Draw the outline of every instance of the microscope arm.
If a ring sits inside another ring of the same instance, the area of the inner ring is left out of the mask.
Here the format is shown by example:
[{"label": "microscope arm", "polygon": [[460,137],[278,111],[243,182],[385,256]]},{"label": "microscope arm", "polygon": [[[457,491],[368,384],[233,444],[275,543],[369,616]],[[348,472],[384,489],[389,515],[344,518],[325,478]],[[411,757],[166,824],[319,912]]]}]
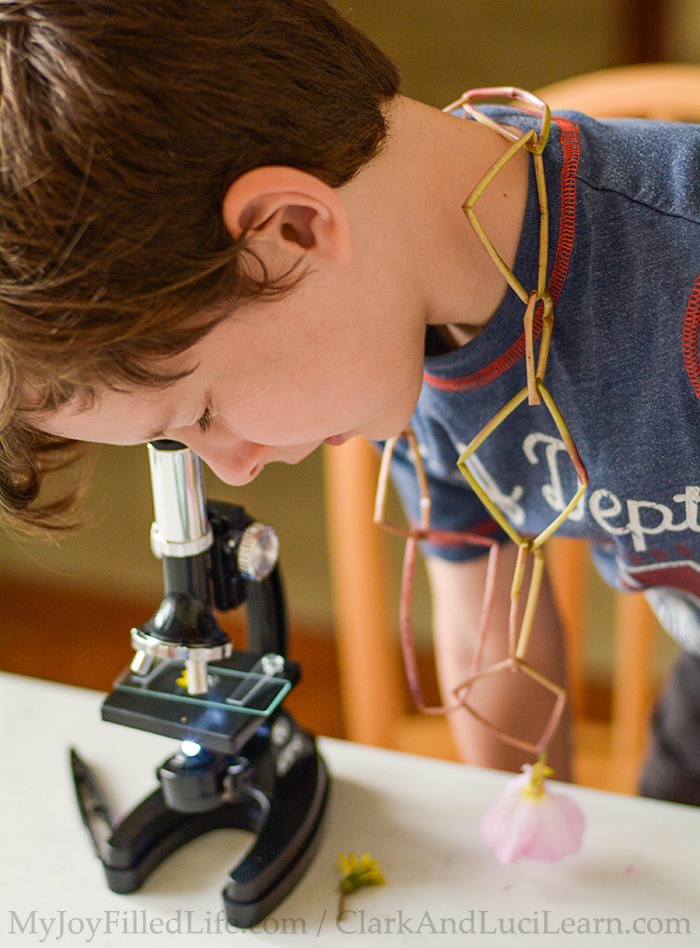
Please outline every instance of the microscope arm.
[{"label": "microscope arm", "polygon": [[246,613],[247,633],[247,646],[249,650],[260,654],[273,653],[286,657],[288,648],[288,640],[283,589],[279,567],[277,565],[268,578],[261,582],[247,581],[247,609]]}]

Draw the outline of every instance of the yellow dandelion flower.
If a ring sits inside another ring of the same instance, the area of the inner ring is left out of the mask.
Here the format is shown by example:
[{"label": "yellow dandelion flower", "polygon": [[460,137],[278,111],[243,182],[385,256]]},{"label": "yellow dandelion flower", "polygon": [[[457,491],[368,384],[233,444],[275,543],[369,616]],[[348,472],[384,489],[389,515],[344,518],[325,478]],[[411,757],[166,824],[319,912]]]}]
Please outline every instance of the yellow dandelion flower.
[{"label": "yellow dandelion flower", "polygon": [[345,897],[360,888],[386,884],[378,861],[371,858],[370,854],[366,852],[359,859],[355,853],[339,853],[336,867],[341,874],[341,879],[338,886],[340,895],[337,917],[340,918],[344,910]]}]

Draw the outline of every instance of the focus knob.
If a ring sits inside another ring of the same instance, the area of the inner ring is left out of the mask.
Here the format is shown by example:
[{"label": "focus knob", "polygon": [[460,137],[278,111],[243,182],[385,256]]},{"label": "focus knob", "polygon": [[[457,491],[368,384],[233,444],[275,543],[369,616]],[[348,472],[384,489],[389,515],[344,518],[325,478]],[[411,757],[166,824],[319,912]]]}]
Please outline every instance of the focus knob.
[{"label": "focus knob", "polygon": [[261,581],[267,578],[276,566],[279,550],[279,542],[276,532],[272,527],[255,522],[246,528],[239,542],[237,561],[241,573],[248,579],[256,581]]}]

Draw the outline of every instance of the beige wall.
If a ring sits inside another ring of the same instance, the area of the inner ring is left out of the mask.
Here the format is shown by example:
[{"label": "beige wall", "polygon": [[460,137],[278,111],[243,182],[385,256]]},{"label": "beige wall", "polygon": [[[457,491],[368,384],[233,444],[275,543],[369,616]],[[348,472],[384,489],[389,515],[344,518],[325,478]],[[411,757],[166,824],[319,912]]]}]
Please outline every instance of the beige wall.
[{"label": "beige wall", "polygon": [[677,61],[700,62],[700,0],[669,0],[668,5],[667,28],[667,50],[668,58]]},{"label": "beige wall", "polygon": [[[97,448],[98,462],[88,501],[91,524],[78,534],[66,537],[49,546],[43,541],[12,540],[5,536],[0,539],[0,574],[45,579],[48,584],[61,584],[94,590],[104,589],[128,596],[159,597],[161,588],[160,565],[150,552],[149,537],[152,509],[146,446],[127,448],[102,446]],[[314,456],[293,469],[282,465],[271,465],[252,485],[237,489],[224,485],[207,471],[207,496],[242,504],[252,516],[273,524],[280,534],[283,552],[283,566],[295,614],[305,621],[328,624],[330,610],[326,561],[319,459]]]},{"label": "beige wall", "polygon": [[620,58],[621,28],[618,24],[621,0],[394,0],[335,0],[335,5],[369,33],[395,60],[403,71],[405,93],[442,108],[468,88],[487,85],[514,85],[531,89],[579,73],[615,64]]}]

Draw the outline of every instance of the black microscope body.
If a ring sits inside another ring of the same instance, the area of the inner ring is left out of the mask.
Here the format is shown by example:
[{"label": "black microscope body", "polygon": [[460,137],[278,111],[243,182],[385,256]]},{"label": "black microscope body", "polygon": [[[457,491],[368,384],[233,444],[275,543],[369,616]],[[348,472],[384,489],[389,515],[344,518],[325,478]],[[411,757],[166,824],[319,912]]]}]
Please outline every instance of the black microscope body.
[{"label": "black microscope body", "polygon": [[[300,677],[299,665],[287,659],[287,630],[274,531],[254,522],[240,506],[204,500],[199,459],[177,442],[156,442],[149,446],[156,518],[151,535],[152,547],[163,563],[165,594],[157,614],[131,634],[137,655],[102,705],[102,719],[181,740],[181,750],[157,768],[159,787],[116,826],[110,823],[105,802],[84,764],[73,751],[72,764],[81,813],[104,866],[109,889],[124,894],[138,889],[159,862],[190,840],[215,828],[234,827],[256,834],[253,846],[231,871],[222,895],[228,923],[239,928],[251,927],[271,912],[299,881],[316,850],[328,795],[329,777],[312,735],[299,727],[281,703]],[[247,649],[236,651],[218,623],[213,610],[227,611],[242,605],[246,607]],[[107,823],[108,834],[96,832],[95,823]]]}]

